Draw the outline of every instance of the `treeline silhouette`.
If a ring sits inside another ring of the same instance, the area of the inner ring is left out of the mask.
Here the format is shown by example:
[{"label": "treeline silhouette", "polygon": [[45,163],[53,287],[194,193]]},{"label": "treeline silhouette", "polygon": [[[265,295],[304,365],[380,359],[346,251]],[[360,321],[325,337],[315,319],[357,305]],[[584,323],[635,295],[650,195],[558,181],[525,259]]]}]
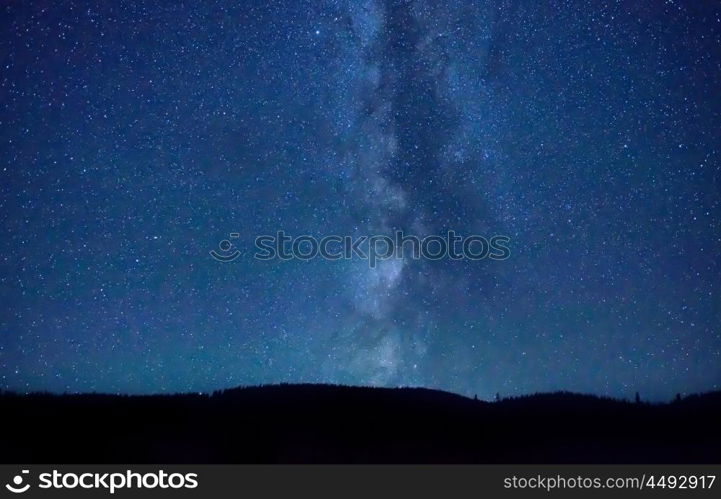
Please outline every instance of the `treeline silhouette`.
[{"label": "treeline silhouette", "polygon": [[209,395],[189,394],[160,396],[16,394],[0,393],[0,461],[9,463],[479,463],[721,463],[721,391],[685,397],[666,404],[648,404],[560,392],[484,402],[445,392],[419,388],[371,388],[325,385],[273,385],[222,390]]}]

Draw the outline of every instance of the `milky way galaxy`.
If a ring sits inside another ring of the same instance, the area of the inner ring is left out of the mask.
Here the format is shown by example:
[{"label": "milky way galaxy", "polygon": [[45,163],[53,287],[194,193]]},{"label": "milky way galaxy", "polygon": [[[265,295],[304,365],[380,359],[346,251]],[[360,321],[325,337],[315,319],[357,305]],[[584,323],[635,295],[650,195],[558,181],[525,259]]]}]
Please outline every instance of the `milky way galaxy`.
[{"label": "milky way galaxy", "polygon": [[[59,2],[7,2],[2,6],[1,157],[0,388],[9,390],[94,391],[128,393],[199,391],[259,383],[305,382],[432,387],[485,398],[559,389],[655,400],[721,387],[721,98],[721,7],[717,2],[523,1],[339,0],[335,1]],[[255,237],[280,231],[296,236],[391,234],[398,230],[421,237],[456,233],[509,236],[510,257],[504,261],[389,258],[372,268],[363,259],[262,261],[253,258]],[[230,233],[240,257],[224,264],[208,256]]]}]

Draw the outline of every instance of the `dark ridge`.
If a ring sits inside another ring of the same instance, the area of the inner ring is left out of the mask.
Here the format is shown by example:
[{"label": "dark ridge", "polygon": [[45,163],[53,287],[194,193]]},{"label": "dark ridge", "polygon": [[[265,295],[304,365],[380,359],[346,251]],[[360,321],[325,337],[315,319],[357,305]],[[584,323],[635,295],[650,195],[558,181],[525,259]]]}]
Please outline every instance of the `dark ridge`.
[{"label": "dark ridge", "polygon": [[531,395],[485,402],[437,390],[418,388],[377,388],[300,384],[232,388],[207,394],[149,395],[139,396],[98,394],[0,394],[0,412],[5,427],[0,440],[1,462],[131,463],[718,463],[721,459],[721,436],[717,426],[721,418],[721,392],[694,395],[663,404],[625,401],[563,392]]}]

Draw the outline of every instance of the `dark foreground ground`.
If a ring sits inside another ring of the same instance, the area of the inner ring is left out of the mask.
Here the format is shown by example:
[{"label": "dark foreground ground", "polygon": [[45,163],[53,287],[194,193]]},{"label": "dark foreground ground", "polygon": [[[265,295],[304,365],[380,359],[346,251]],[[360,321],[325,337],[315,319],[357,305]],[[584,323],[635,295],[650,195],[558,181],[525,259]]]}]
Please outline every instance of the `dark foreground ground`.
[{"label": "dark foreground ground", "polygon": [[283,385],[228,390],[211,395],[145,396],[77,395],[0,395],[0,462],[21,463],[426,463],[721,463],[721,392],[689,397],[669,404],[651,405],[562,393],[537,395],[488,403],[434,390],[361,388],[320,385]]}]

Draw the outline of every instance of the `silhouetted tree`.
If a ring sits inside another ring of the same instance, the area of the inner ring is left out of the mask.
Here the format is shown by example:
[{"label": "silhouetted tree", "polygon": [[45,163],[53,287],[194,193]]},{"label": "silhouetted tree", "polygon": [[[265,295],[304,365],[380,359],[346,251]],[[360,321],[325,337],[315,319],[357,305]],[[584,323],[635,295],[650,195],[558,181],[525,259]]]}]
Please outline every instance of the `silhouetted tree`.
[{"label": "silhouetted tree", "polygon": [[[463,463],[528,462],[528,448],[544,448],[544,459],[571,462],[611,462],[614,457],[657,462],[712,462],[721,447],[721,435],[717,430],[721,404],[721,392],[684,396],[682,402],[656,403],[630,397],[623,403],[612,399],[558,392],[502,398],[497,392],[497,404],[467,404],[469,398],[440,391],[414,388],[370,388],[323,385],[270,385],[259,387],[239,387],[219,391],[215,398],[193,394],[143,396],[88,394],[55,395],[46,393],[23,395],[3,391],[0,395],[0,414],[6,430],[0,438],[0,461],[37,461],[111,462],[123,460],[178,462],[298,462],[388,462],[387,448],[393,448],[393,459],[409,463],[445,462],[449,457]],[[113,429],[101,441],[84,425],[96,420]],[[402,425],[367,425],[369,413],[385,421],[404,421]],[[683,428],[683,438],[657,438],[670,428]],[[598,427],[613,427],[617,437],[610,439]],[[319,449],[317,455],[304,453],[305,444]],[[202,441],[202,453],[188,452]],[[478,432],[479,426],[493,428],[492,432]],[[335,422],[337,414],[344,414],[342,425]],[[298,424],[288,421],[287,414],[293,414]],[[534,425],[528,425],[529,414],[534,416]]]},{"label": "silhouetted tree", "polygon": [[637,404],[641,402],[641,400],[639,392],[636,392],[635,395],[635,401]]},{"label": "silhouetted tree", "polygon": [[682,398],[681,399],[681,394],[679,393],[677,393],[675,398],[676,402],[681,402]]}]

